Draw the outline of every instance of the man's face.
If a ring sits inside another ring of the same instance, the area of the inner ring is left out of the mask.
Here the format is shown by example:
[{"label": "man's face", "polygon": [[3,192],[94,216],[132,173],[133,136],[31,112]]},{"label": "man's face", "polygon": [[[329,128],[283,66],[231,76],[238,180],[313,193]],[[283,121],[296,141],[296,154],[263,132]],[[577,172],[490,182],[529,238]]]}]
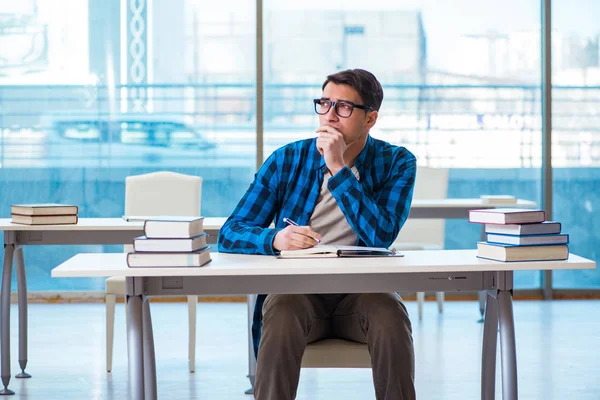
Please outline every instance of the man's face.
[{"label": "man's face", "polygon": [[[354,108],[349,118],[339,117],[332,106],[327,113],[319,116],[319,121],[321,126],[330,126],[339,131],[344,137],[346,144],[350,144],[366,135],[374,124],[377,118],[377,112],[364,110],[358,108]],[[363,101],[357,91],[353,88],[347,85],[340,85],[330,82],[324,88],[321,99],[334,102],[345,101],[358,105],[364,105]]]}]

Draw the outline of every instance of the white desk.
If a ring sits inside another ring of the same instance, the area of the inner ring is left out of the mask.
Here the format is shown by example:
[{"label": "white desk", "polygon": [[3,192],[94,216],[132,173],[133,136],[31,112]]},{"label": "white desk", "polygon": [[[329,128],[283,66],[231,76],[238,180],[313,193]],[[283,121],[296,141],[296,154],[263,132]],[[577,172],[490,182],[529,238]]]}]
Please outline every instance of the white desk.
[{"label": "white desk", "polygon": [[[8,387],[11,375],[10,368],[10,299],[13,258],[16,265],[19,314],[19,363],[22,373],[16,374],[16,378],[27,378],[31,376],[24,371],[28,361],[27,340],[27,293],[25,264],[21,245],[72,245],[95,244],[133,244],[133,238],[142,234],[143,222],[127,222],[120,218],[80,218],[77,225],[55,225],[33,226],[12,224],[8,218],[0,219],[0,231],[4,231],[4,259],[2,277],[2,294],[0,300],[1,322],[2,326],[0,339],[1,365],[0,375],[4,388],[0,393],[10,394]],[[437,200],[413,200],[409,218],[467,219],[469,209],[482,208],[496,208],[502,206],[484,203],[481,199],[441,199]],[[204,229],[209,235],[209,243],[216,243],[218,232],[227,218],[205,218]],[[536,206],[535,202],[519,199],[513,207],[532,208]],[[250,364],[250,376],[254,373]]]},{"label": "white desk", "polygon": [[[25,266],[22,248],[25,245],[72,245],[95,244],[132,244],[134,238],[143,234],[143,222],[127,222],[120,218],[80,218],[77,225],[40,225],[36,226],[12,224],[9,219],[0,219],[0,231],[4,231],[4,260],[3,264],[0,306],[1,320],[1,370],[0,375],[4,388],[0,394],[14,394],[8,387],[11,375],[10,368],[10,297],[13,259],[15,260],[17,277],[19,318],[19,364],[22,372],[15,376],[22,379],[31,377],[25,370],[28,360],[27,337],[27,292]],[[209,241],[215,244],[220,229],[227,218],[205,218],[204,229],[209,235]]]},{"label": "white desk", "polygon": [[512,302],[513,270],[595,269],[595,262],[573,255],[567,261],[502,263],[478,259],[475,250],[442,250],[438,251],[406,251],[405,257],[389,258],[353,258],[303,259],[280,259],[270,256],[235,255],[222,253],[212,254],[213,261],[203,268],[127,268],[124,254],[78,254],[52,270],[52,277],[80,277],[125,276],[127,284],[128,351],[130,396],[134,400],[157,399],[157,384],[153,334],[148,296],[157,295],[242,294],[255,293],[339,293],[354,293],[404,291],[436,291],[487,290],[487,300],[482,351],[482,399],[489,400],[494,398],[497,337],[500,332],[503,399],[516,400],[518,396],[516,350]]}]

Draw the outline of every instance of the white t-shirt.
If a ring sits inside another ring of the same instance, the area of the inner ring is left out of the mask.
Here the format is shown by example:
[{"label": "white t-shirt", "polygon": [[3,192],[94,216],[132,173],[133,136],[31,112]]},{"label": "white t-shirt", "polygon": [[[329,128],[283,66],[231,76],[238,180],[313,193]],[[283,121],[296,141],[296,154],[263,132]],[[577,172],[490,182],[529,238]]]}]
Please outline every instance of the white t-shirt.
[{"label": "white t-shirt", "polygon": [[[316,206],[308,224],[312,230],[321,235],[321,244],[356,245],[358,237],[348,223],[345,217],[328,188],[327,182],[332,176],[328,170],[324,176],[323,184],[322,184]],[[359,174],[355,166],[350,169],[359,180]]]}]

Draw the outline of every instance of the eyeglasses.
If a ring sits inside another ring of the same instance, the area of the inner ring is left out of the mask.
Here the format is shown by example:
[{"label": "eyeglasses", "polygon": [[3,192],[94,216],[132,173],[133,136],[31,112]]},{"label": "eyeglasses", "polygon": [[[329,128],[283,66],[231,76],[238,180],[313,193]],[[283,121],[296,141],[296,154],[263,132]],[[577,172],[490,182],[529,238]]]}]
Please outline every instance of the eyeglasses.
[{"label": "eyeglasses", "polygon": [[316,113],[322,115],[327,114],[333,105],[335,111],[338,116],[343,118],[347,118],[351,116],[354,108],[358,108],[364,110],[366,112],[374,110],[374,108],[369,106],[355,104],[351,102],[347,101],[334,101],[323,99],[315,99],[313,100]]}]

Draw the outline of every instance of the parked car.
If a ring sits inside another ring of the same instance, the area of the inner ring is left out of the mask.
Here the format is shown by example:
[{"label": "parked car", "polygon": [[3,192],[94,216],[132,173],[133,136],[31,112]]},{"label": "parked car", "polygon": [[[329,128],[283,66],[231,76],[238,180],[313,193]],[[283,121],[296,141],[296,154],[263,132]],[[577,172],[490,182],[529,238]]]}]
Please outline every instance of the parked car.
[{"label": "parked car", "polygon": [[159,165],[172,166],[193,165],[199,158],[216,157],[216,143],[205,139],[199,131],[184,123],[156,117],[140,115],[122,115],[108,119],[73,117],[54,118],[47,140],[46,157],[50,166],[140,166]]}]

